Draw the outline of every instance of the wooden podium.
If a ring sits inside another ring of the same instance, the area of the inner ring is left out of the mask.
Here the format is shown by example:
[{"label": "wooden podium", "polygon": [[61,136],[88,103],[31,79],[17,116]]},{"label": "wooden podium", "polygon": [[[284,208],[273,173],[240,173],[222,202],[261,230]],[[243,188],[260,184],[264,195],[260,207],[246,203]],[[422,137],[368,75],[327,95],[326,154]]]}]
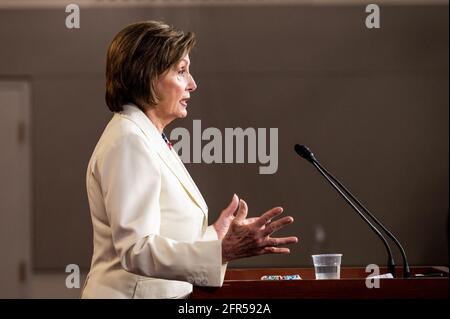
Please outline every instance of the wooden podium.
[{"label": "wooden podium", "polygon": [[[401,278],[387,279],[380,279],[380,287],[368,289],[366,285],[366,277],[370,274],[365,272],[365,268],[341,268],[341,280],[315,280],[314,268],[271,268],[249,269],[228,269],[223,286],[219,288],[207,287],[194,287],[191,299],[442,299],[449,298],[449,271],[447,267],[431,266],[433,267],[411,267],[412,278],[405,279]],[[293,275],[298,273],[303,280],[259,280],[263,275]],[[386,273],[386,269],[381,268],[379,273]],[[400,276],[402,270],[398,267],[397,272]],[[423,277],[415,277],[419,274],[424,275]]]}]

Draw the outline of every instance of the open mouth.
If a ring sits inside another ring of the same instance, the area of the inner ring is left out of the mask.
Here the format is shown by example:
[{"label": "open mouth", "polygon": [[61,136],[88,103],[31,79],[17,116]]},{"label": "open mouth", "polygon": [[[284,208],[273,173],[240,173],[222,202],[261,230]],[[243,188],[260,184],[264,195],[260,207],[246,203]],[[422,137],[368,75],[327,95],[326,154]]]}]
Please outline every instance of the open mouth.
[{"label": "open mouth", "polygon": [[185,107],[187,107],[189,98],[184,99],[180,100],[180,104],[184,106]]}]

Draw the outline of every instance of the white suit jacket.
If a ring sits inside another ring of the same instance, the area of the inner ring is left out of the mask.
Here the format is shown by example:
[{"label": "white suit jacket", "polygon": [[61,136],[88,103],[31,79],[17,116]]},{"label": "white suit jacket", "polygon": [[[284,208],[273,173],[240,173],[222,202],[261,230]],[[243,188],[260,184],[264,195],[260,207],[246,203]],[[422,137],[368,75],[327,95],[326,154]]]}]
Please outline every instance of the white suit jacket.
[{"label": "white suit jacket", "polygon": [[213,227],[208,225],[208,208],[201,194],[175,151],[169,149],[158,130],[144,113],[134,105],[125,105],[123,113],[115,113],[105,129],[94,151],[89,163],[87,173],[87,191],[93,226],[93,240],[94,248],[91,267],[82,291],[82,298],[185,298],[192,290],[192,284],[200,286],[222,286],[226,265],[222,263],[221,244]]}]

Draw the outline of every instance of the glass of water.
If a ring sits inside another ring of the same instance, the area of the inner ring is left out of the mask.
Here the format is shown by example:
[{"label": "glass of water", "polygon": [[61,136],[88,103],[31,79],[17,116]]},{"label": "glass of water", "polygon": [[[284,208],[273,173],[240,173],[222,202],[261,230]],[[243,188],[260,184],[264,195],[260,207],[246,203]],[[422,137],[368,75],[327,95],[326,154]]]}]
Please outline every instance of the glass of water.
[{"label": "glass of water", "polygon": [[316,279],[340,279],[340,268],[341,264],[342,254],[321,254],[317,255],[312,255],[314,265],[315,269],[315,273]]}]

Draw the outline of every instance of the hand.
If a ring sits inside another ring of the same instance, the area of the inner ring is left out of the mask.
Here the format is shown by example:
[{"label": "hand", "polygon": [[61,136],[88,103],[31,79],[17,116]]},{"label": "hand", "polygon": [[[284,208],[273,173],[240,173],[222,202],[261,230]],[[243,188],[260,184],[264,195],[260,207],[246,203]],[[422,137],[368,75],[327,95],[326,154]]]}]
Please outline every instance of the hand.
[{"label": "hand", "polygon": [[295,220],[290,216],[284,217],[272,222],[273,218],[283,213],[283,207],[275,207],[266,212],[259,217],[255,218],[246,219],[248,211],[248,207],[245,201],[240,200],[239,209],[236,215],[232,220],[227,232],[222,241],[222,256],[223,262],[227,262],[233,260],[245,257],[255,256],[265,254],[290,254],[290,249],[281,246],[298,242],[298,238],[293,236],[292,237],[274,238],[270,237],[271,234],[290,224]]},{"label": "hand", "polygon": [[231,223],[235,217],[234,213],[235,213],[237,209],[239,204],[239,200],[238,195],[234,194],[230,203],[221,213],[219,217],[215,223],[213,225],[215,229],[218,236],[219,240],[222,240],[228,231],[229,227]]}]

